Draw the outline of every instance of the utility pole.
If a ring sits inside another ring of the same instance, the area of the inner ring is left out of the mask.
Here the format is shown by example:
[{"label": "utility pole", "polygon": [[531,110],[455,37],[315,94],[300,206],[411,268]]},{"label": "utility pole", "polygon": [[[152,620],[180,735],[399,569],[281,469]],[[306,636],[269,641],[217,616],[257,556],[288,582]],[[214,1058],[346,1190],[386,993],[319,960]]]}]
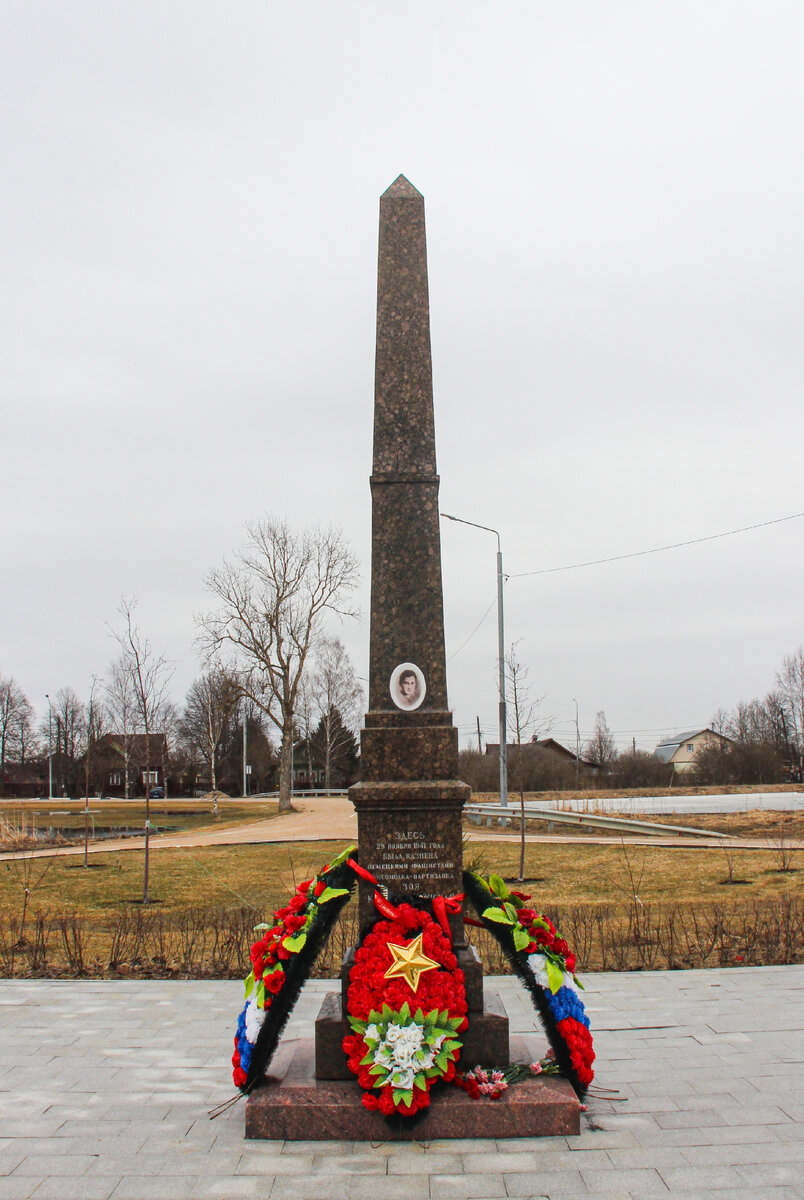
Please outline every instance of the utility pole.
[{"label": "utility pole", "polygon": [[575,704],[576,710],[575,724],[576,726],[576,790],[579,790],[580,751],[579,718],[578,702],[574,697],[571,701]]},{"label": "utility pole", "polygon": [[503,597],[504,577],[500,533],[495,529],[444,513],[439,513],[444,518],[495,534],[498,543],[497,558],[497,596],[498,642],[499,704],[499,729],[500,743],[499,752],[500,808],[508,808],[507,725],[505,686],[505,662]]},{"label": "utility pole", "polygon": [[479,716],[478,714],[476,717],[477,732],[478,750],[478,754],[482,754],[481,732]]},{"label": "utility pole", "polygon": [[247,762],[247,711],[245,699],[244,698],[242,715],[243,723],[242,756],[243,780],[243,794],[245,798],[248,795]]},{"label": "utility pole", "polygon": [[52,709],[49,694],[45,694],[48,702],[49,718],[49,747],[48,758],[49,780],[49,799],[53,801],[53,776],[52,753]]}]

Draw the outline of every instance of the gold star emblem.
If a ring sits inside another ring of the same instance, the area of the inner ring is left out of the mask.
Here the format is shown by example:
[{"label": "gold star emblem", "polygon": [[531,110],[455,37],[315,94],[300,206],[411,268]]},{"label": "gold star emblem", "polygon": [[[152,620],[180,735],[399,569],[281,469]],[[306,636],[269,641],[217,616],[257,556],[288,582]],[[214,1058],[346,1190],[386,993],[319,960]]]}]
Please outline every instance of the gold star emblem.
[{"label": "gold star emblem", "polygon": [[425,956],[422,949],[423,935],[419,934],[412,942],[404,946],[388,943],[388,948],[394,960],[385,974],[385,978],[403,977],[411,988],[414,993],[417,991],[421,974],[440,967],[440,964]]}]

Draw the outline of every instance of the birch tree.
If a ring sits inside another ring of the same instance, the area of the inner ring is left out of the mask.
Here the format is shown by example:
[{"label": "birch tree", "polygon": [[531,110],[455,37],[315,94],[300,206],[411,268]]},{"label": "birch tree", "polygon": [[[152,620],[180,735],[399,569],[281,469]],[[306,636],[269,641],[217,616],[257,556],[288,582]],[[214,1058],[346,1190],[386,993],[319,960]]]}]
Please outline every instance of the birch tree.
[{"label": "birch tree", "polygon": [[130,777],[132,753],[135,735],[139,730],[138,709],[135,698],[133,682],[129,663],[125,655],[121,655],[111,666],[105,686],[105,691],[108,711],[115,726],[114,732],[121,747],[124,763],[124,794],[127,801],[130,797]]},{"label": "birch tree", "polygon": [[206,586],[218,603],[217,609],[198,618],[206,651],[214,655],[226,648],[233,650],[241,668],[244,692],[268,717],[280,735],[280,812],[290,809],[294,723],[299,691],[309,653],[320,635],[325,614],[356,615],[348,600],[357,583],[357,559],[340,531],[331,527],[310,527],[294,530],[284,520],[269,517],[248,525],[245,547],[207,575]]},{"label": "birch tree", "polygon": [[795,745],[800,770],[804,761],[804,650],[800,647],[796,653],[784,656],[781,669],[776,675],[777,689],[782,701],[787,731],[787,738],[790,743]]},{"label": "birch tree", "polygon": [[509,729],[514,738],[515,750],[515,768],[517,773],[520,798],[520,845],[519,882],[524,881],[525,857],[525,826],[523,740],[526,748],[529,741],[549,729],[551,721],[538,712],[545,696],[531,701],[528,682],[528,671],[519,658],[515,641],[505,658],[507,689],[511,698],[507,708],[507,714]]},{"label": "birch tree", "polygon": [[235,675],[214,664],[210,669],[193,682],[188,692],[179,724],[180,733],[186,744],[200,755],[208,770],[213,798],[213,811],[217,817],[218,761],[224,736],[231,723],[242,693],[239,681]]},{"label": "birch tree", "polygon": [[0,772],[4,768],[7,761],[14,760],[25,762],[26,748],[30,753],[30,744],[32,740],[33,716],[33,709],[23,691],[12,677],[7,678],[0,676]]},{"label": "birch tree", "polygon": [[316,743],[320,746],[323,763],[325,788],[330,789],[333,764],[341,754],[351,747],[363,714],[363,691],[356,677],[352,663],[341,641],[336,638],[323,638],[316,652],[314,673],[312,677],[312,691],[320,719],[316,731]]},{"label": "birch tree", "polygon": [[135,598],[128,599],[122,597],[118,613],[122,620],[122,628],[112,632],[121,649],[121,667],[129,674],[136,716],[145,736],[145,835],[143,905],[149,902],[150,791],[151,787],[152,735],[158,731],[158,726],[164,707],[168,701],[167,688],[174,670],[165,657],[155,652],[149,639],[141,631],[134,621]]}]

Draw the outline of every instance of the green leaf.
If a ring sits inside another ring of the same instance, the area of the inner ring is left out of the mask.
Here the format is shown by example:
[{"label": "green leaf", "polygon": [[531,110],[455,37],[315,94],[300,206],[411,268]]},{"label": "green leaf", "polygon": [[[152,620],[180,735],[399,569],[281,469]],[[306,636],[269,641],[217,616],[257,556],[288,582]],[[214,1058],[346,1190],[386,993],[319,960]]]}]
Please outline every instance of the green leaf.
[{"label": "green leaf", "polygon": [[496,874],[491,874],[489,878],[489,887],[492,892],[503,900],[507,899],[510,894],[509,890],[501,877]]},{"label": "green leaf", "polygon": [[435,1058],[434,1062],[441,1072],[447,1071],[449,1059],[442,1049]]},{"label": "green leaf", "polygon": [[330,872],[334,868],[344,863],[347,859],[353,855],[356,849],[356,845],[352,845],[342,852],[330,862],[329,867]]},{"label": "green leaf", "polygon": [[307,939],[307,933],[301,933],[293,937],[286,937],[283,941],[283,945],[290,953],[297,953],[305,946]]},{"label": "green leaf", "polygon": [[261,979],[257,986],[256,993],[257,1006],[264,1009],[265,991],[264,983]]},{"label": "green leaf", "polygon": [[426,1023],[426,1019],[424,1014],[421,1008],[416,1010],[416,1011],[413,1017],[414,1022],[419,1025],[424,1026]]},{"label": "green leaf", "polygon": [[400,1016],[406,1020],[410,1020],[410,1009],[407,1001],[405,1001],[402,1006],[400,1010]]},{"label": "green leaf", "polygon": [[374,1059],[374,1055],[373,1051],[369,1050],[366,1054],[360,1061],[360,1066],[366,1066],[372,1063]]},{"label": "green leaf", "polygon": [[386,1068],[379,1064],[375,1064],[369,1068],[369,1073],[373,1075],[386,1074]]},{"label": "green leaf", "polygon": [[516,908],[511,903],[506,901],[503,905],[504,910],[508,916],[511,922],[515,924],[518,923],[518,917]]},{"label": "green leaf", "polygon": [[255,980],[253,969],[246,978],[244,982],[246,998],[248,998],[254,986]]},{"label": "green leaf", "polygon": [[414,1087],[418,1088],[425,1091],[427,1090],[424,1073],[420,1073],[415,1076],[414,1081]]},{"label": "green leaf", "polygon": [[395,1104],[404,1103],[409,1106],[412,1100],[412,1089],[393,1089],[392,1093],[392,1097]]},{"label": "green leaf", "polygon": [[382,1020],[382,1014],[376,1010],[372,1010],[369,1014],[368,1020],[367,1024],[379,1024]]},{"label": "green leaf", "polygon": [[577,975],[573,974],[572,978],[576,986],[581,990],[585,990],[584,986],[581,982]]},{"label": "green leaf", "polygon": [[316,901],[319,906],[329,902],[333,899],[340,896],[348,895],[349,890],[344,888],[336,889],[326,887],[316,899]]},{"label": "green leaf", "polygon": [[363,1034],[367,1027],[367,1023],[360,1019],[350,1016],[347,1018],[353,1030],[358,1033]]},{"label": "green leaf", "polygon": [[515,951],[523,951],[529,944],[531,939],[527,932],[520,926],[515,928],[514,927],[513,936]]},{"label": "green leaf", "polygon": [[550,990],[555,994],[563,984],[563,973],[557,965],[549,959],[547,959],[546,968]]},{"label": "green leaf", "polygon": [[498,923],[510,924],[514,923],[504,909],[499,907],[489,907],[482,914],[483,919]]}]

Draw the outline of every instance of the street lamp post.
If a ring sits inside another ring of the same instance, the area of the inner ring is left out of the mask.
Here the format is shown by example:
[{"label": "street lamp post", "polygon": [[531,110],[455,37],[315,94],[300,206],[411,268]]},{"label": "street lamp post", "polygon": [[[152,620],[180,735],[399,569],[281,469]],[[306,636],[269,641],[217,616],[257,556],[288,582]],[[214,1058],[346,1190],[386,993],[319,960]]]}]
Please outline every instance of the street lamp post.
[{"label": "street lamp post", "polygon": [[443,518],[493,533],[497,538],[497,601],[498,635],[499,705],[499,734],[500,740],[499,755],[500,807],[506,808],[508,803],[507,734],[507,720],[505,686],[505,660],[503,590],[504,581],[500,534],[497,530],[441,512]]},{"label": "street lamp post", "polygon": [[243,793],[245,798],[248,793],[247,747],[247,706],[244,698],[242,709],[243,730],[242,747]]},{"label": "street lamp post", "polygon": [[49,784],[49,798],[52,802],[53,796],[53,781],[52,758],[52,709],[49,694],[45,694],[48,702],[49,718],[49,743],[48,762]]},{"label": "street lamp post", "polygon": [[580,746],[579,725],[579,714],[578,703],[576,699],[572,697],[572,701],[575,705],[576,709],[575,726],[576,724],[576,790],[579,789]]}]

